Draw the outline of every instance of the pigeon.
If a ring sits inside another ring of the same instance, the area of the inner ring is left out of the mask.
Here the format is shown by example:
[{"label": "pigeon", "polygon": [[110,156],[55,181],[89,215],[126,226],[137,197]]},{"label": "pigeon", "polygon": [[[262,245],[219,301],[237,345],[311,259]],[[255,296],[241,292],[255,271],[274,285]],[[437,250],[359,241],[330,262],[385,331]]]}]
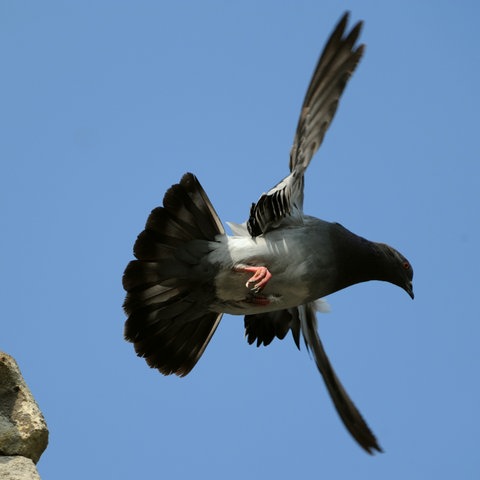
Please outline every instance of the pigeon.
[{"label": "pigeon", "polygon": [[328,222],[303,213],[304,176],[309,163],[321,144],[336,111],[341,94],[364,53],[364,44],[356,46],[362,27],[361,20],[348,31],[348,12],[343,15],[330,36],[318,61],[303,103],[290,154],[289,174],[252,204],[248,220],[242,224],[229,224],[233,234],[228,236],[214,208],[196,176],[188,172],[164,194],[163,205],[152,210],[134,245],[134,259],[128,263],[123,276],[123,286],[127,293],[123,307],[127,317],[124,332],[125,339],[133,344],[137,355],[144,358],[149,366],[167,375],[185,376],[192,370],[202,355],[225,313],[244,316],[246,338],[249,344],[268,345],[275,338],[284,339],[289,331],[300,350],[301,336],[312,355],[338,413],[346,428],[367,453],[383,452],[379,443],[339,380],[326,354],[317,330],[316,311],[324,307],[323,297],[352,285],[372,280],[384,281],[399,286],[414,298],[412,284],[413,270],[408,260],[399,252],[386,244],[369,241],[353,233],[338,223]]}]

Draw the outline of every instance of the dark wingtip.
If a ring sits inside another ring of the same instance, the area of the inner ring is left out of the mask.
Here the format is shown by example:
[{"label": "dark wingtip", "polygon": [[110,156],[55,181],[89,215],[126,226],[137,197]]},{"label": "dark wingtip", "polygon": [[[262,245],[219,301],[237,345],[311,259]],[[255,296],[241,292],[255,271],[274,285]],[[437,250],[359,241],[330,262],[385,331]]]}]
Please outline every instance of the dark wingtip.
[{"label": "dark wingtip", "polygon": [[360,445],[363,449],[367,453],[372,456],[378,453],[385,453],[376,440],[375,438],[375,443],[371,445],[368,446],[364,445]]},{"label": "dark wingtip", "polygon": [[341,17],[337,25],[337,27],[340,25],[346,26],[346,22],[347,23],[351,13],[349,10],[346,10],[342,16]]},{"label": "dark wingtip", "polygon": [[[344,31],[348,22],[350,18],[351,12],[350,10],[346,10],[343,15],[342,15],[335,28],[335,30],[340,30]],[[358,37],[364,25],[364,21],[363,20],[359,20],[354,26],[351,33],[349,34],[352,35],[353,33],[353,36]]]}]

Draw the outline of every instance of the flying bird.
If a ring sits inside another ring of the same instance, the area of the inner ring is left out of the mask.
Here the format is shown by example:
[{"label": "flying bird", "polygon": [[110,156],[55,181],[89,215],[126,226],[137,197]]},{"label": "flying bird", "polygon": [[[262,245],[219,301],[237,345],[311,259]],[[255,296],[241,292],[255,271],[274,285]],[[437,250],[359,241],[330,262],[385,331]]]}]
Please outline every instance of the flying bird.
[{"label": "flying bird", "polygon": [[339,380],[326,354],[317,331],[316,313],[323,297],[355,284],[372,280],[386,281],[403,288],[413,300],[413,270],[407,259],[395,249],[383,243],[372,242],[351,232],[341,225],[306,215],[303,211],[304,176],[309,163],[321,144],[336,111],[341,94],[364,53],[364,45],[357,45],[363,22],[358,22],[348,31],[347,24],[349,14],[345,13],[330,36],[316,66],[303,103],[290,154],[289,174],[252,204],[248,220],[242,224],[229,224],[234,235],[229,236],[197,178],[188,172],[165,193],[162,206],[152,211],[134,246],[135,259],[128,264],[123,275],[123,287],[127,291],[124,307],[127,317],[124,333],[126,340],[133,343],[137,355],[165,375],[185,376],[192,370],[203,353],[225,313],[245,316],[245,334],[249,344],[267,345],[276,337],[282,340],[290,330],[298,349],[302,337],[322,376],[337,411],[348,431],[366,452],[382,451],[375,437]]}]

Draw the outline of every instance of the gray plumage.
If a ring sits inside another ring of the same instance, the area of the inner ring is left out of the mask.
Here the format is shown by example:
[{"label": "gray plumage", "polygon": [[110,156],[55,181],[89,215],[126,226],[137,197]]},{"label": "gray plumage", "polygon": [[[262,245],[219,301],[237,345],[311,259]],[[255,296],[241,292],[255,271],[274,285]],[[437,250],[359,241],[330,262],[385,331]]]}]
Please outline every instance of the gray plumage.
[{"label": "gray plumage", "polygon": [[253,204],[248,221],[241,225],[232,224],[233,236],[226,235],[221,222],[206,194],[194,174],[188,173],[164,195],[163,206],[152,211],[134,246],[135,259],[129,263],[124,273],[123,284],[127,292],[124,308],[128,318],[125,325],[125,338],[133,344],[138,355],[145,358],[148,364],[166,375],[173,374],[183,376],[189,373],[204,352],[224,313],[245,315],[245,330],[248,344],[267,345],[276,337],[282,340],[290,330],[298,349],[302,336],[316,363],[338,412],[346,427],[362,448],[370,453],[381,448],[334,372],[317,333],[316,306],[322,297],[357,283],[373,280],[386,281],[401,287],[413,298],[412,282],[413,270],[405,257],[388,245],[369,241],[356,235],[337,223],[326,222],[303,214],[303,194],[304,174],[335,114],[339,99],[364,50],[364,45],[356,46],[362,23],[357,23],[350,32],[345,31],[349,14],[344,14],[330,37],[317,64],[303,104],[290,155],[290,174]]}]

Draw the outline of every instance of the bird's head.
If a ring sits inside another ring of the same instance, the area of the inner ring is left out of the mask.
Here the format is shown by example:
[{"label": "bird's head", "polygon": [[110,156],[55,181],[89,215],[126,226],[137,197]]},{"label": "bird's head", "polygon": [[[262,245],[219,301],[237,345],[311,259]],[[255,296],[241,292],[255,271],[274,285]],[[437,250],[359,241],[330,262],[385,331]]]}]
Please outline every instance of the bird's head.
[{"label": "bird's head", "polygon": [[413,277],[413,269],[409,261],[398,251],[386,244],[377,243],[379,254],[385,257],[383,263],[386,268],[385,269],[386,276],[385,280],[398,286],[405,290],[413,300],[414,297],[412,281]]}]

